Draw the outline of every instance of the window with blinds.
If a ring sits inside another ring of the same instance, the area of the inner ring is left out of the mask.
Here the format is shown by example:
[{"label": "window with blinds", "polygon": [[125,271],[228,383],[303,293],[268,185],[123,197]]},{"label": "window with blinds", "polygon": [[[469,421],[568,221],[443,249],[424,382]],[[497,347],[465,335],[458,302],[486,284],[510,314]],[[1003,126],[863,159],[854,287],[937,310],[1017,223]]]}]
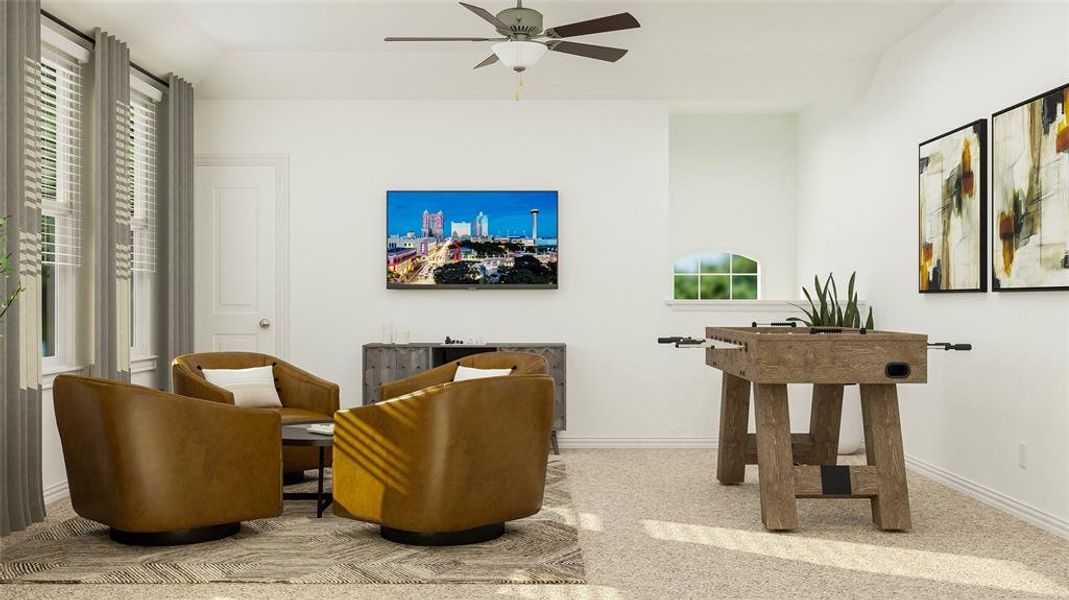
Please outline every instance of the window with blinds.
[{"label": "window with blinds", "polygon": [[131,91],[130,149],[132,166],[130,185],[132,192],[131,198],[132,268],[135,272],[155,272],[157,252],[156,227],[157,217],[157,106],[153,98],[136,91]]},{"label": "window with blinds", "polygon": [[48,52],[43,52],[41,71],[41,107],[39,137],[41,155],[42,237],[42,263],[55,266],[80,266],[82,249],[81,211],[82,207],[82,133],[82,84],[81,67],[76,61]]}]

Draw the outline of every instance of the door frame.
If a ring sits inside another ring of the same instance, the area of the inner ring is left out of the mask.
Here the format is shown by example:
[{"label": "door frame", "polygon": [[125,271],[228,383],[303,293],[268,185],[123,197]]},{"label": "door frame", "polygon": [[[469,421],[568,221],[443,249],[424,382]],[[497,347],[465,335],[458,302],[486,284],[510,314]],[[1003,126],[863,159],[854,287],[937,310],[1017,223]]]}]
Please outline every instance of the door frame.
[{"label": "door frame", "polygon": [[[290,348],[290,199],[289,154],[213,154],[195,154],[194,159],[194,166],[223,167],[260,166],[273,167],[275,171],[276,199],[276,307],[277,313],[275,328],[277,339],[277,351],[280,358],[288,359]],[[194,282],[197,275],[194,264]],[[194,323],[196,317],[194,306]]]}]

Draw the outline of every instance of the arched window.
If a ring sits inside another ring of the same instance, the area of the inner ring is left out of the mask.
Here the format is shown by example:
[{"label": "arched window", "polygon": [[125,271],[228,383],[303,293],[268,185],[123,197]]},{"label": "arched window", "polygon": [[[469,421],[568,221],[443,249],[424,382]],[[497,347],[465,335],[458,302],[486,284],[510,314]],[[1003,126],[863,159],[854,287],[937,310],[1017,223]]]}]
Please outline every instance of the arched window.
[{"label": "arched window", "polygon": [[687,256],[675,261],[673,266],[674,288],[674,300],[724,300],[759,299],[760,273],[758,261],[742,255],[719,252],[711,252]]}]

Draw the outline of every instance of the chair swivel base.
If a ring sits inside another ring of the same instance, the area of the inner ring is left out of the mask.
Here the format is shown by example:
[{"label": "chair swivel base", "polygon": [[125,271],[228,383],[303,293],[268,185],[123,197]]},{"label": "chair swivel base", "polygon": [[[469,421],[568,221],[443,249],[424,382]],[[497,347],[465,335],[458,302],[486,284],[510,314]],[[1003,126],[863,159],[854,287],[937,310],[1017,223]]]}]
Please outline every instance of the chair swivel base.
[{"label": "chair swivel base", "polygon": [[381,526],[380,531],[381,537],[392,542],[409,545],[424,546],[448,546],[474,544],[486,542],[501,537],[505,532],[505,523],[495,523],[488,525],[465,530],[446,532],[414,532]]},{"label": "chair swivel base", "polygon": [[132,532],[111,528],[109,533],[112,540],[123,544],[141,546],[165,546],[193,544],[226,538],[237,533],[241,527],[241,522],[234,522],[200,528],[173,531],[157,532]]},{"label": "chair swivel base", "polygon": [[305,471],[300,471],[283,473],[283,485],[286,486],[302,483],[306,481]]}]

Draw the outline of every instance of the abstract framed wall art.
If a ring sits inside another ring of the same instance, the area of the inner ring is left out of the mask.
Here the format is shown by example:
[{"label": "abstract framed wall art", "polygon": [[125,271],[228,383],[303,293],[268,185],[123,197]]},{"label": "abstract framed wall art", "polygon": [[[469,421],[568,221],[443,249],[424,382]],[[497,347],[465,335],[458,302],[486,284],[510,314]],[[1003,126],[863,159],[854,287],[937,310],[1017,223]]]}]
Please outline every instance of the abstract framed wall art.
[{"label": "abstract framed wall art", "polygon": [[920,293],[955,292],[981,292],[987,289],[986,263],[987,171],[986,143],[987,123],[982,119],[921,143],[919,147],[919,244],[918,261],[919,289]]},{"label": "abstract framed wall art", "polygon": [[992,118],[993,219],[992,250],[993,286],[994,290],[1069,290],[1069,83],[994,114]]}]

